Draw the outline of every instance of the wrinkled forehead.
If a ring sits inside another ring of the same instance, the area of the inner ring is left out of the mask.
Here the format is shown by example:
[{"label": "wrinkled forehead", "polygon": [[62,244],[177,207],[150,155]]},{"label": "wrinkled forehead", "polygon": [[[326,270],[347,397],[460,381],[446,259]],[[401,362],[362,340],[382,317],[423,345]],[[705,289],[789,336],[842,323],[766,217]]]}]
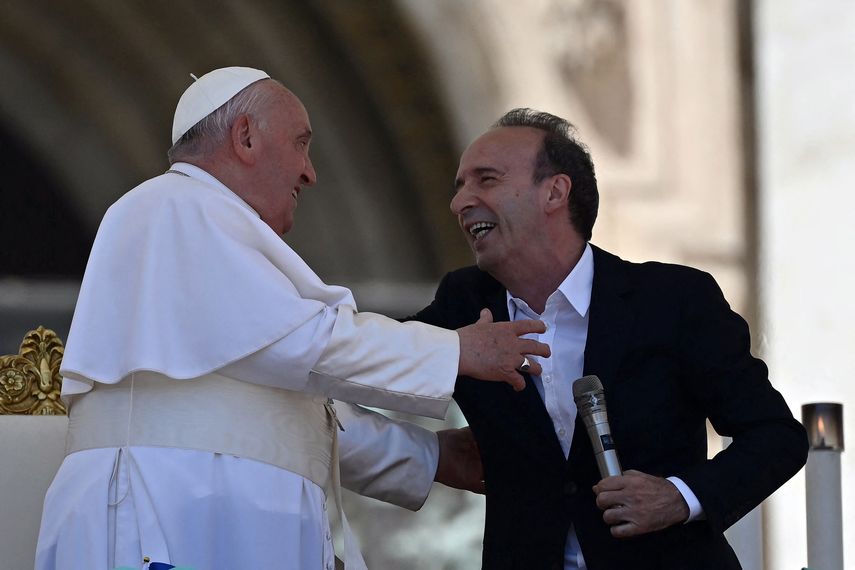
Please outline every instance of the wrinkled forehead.
[{"label": "wrinkled forehead", "polygon": [[464,152],[461,157],[458,172],[458,177],[464,176],[468,173],[478,170],[491,169],[507,172],[520,170],[531,172],[534,166],[536,157],[542,145],[544,133],[540,130],[528,127],[500,127],[489,130],[473,142]]},{"label": "wrinkled forehead", "polygon": [[272,83],[270,88],[274,90],[271,98],[270,113],[277,120],[282,121],[285,126],[293,130],[311,130],[310,122],[307,110],[299,98],[292,92],[286,88],[278,84]]},{"label": "wrinkled forehead", "polygon": [[286,89],[284,95],[286,102],[294,116],[308,123],[309,119],[307,109],[299,98],[292,92]]}]

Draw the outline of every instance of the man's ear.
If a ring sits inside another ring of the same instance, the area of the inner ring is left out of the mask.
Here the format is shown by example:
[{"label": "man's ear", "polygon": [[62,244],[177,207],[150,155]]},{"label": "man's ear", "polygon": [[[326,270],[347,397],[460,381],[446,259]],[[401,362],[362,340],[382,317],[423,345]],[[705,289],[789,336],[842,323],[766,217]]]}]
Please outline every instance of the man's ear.
[{"label": "man's ear", "polygon": [[238,116],[232,125],[230,133],[231,146],[235,153],[242,162],[249,164],[255,164],[257,147],[259,142],[255,128],[248,115],[243,114]]},{"label": "man's ear", "polygon": [[572,187],[572,182],[569,176],[562,173],[551,176],[551,184],[549,188],[549,192],[546,204],[546,211],[550,213],[560,209],[566,210],[569,197]]}]

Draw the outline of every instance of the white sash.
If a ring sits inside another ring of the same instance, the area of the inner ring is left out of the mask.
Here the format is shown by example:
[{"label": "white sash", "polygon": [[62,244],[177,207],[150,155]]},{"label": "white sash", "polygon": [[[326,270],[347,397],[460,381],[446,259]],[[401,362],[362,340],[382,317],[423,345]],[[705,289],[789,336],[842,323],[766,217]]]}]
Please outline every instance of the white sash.
[{"label": "white sash", "polygon": [[344,535],[346,568],[356,570],[366,568],[342,508],[338,462],[337,421],[331,401],[324,397],[241,382],[215,373],[192,380],[176,381],[157,373],[137,372],[117,384],[95,383],[93,391],[72,398],[69,407],[69,428],[66,445],[67,453],[97,448],[125,448],[133,446],[150,446],[200,450],[248,458],[270,464],[303,476],[318,485],[336,504]]}]

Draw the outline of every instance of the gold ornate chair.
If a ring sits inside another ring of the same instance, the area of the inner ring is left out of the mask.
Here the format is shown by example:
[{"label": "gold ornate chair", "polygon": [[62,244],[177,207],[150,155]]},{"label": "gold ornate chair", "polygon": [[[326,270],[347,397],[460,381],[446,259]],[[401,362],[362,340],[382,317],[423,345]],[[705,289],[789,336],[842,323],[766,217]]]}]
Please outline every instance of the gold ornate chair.
[{"label": "gold ornate chair", "polygon": [[66,415],[66,409],[59,397],[61,386],[59,371],[64,349],[62,342],[52,330],[40,326],[35,330],[29,331],[24,338],[18,355],[0,356],[0,414],[49,415]]},{"label": "gold ornate chair", "polygon": [[0,356],[0,568],[18,569],[33,568],[35,547],[40,523],[44,495],[65,455],[65,436],[67,429],[66,407],[59,397],[61,386],[59,370],[63,352],[62,342],[52,330],[39,327],[26,334],[17,355]]}]

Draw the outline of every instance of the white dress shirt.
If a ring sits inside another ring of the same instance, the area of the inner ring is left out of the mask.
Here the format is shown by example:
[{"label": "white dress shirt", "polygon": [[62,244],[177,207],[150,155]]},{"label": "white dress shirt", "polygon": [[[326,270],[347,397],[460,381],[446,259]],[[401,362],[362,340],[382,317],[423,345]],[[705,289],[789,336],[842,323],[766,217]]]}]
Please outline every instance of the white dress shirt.
[{"label": "white dress shirt", "polygon": [[[536,313],[526,302],[507,293],[509,320],[538,319],[546,323],[547,329],[543,334],[526,335],[551,346],[551,358],[536,358],[544,370],[540,376],[531,376],[545,404],[564,454],[568,456],[573,438],[577,411],[572,392],[573,381],[583,376],[584,362],[594,270],[594,259],[590,245],[586,245],[585,251],[576,265],[554,293],[549,296],[542,314]],[[586,566],[575,530],[571,524],[565,548],[565,570],[586,570]],[[702,516],[701,504],[685,483],[676,477],[669,477],[683,496],[690,508],[690,521]]]}]

